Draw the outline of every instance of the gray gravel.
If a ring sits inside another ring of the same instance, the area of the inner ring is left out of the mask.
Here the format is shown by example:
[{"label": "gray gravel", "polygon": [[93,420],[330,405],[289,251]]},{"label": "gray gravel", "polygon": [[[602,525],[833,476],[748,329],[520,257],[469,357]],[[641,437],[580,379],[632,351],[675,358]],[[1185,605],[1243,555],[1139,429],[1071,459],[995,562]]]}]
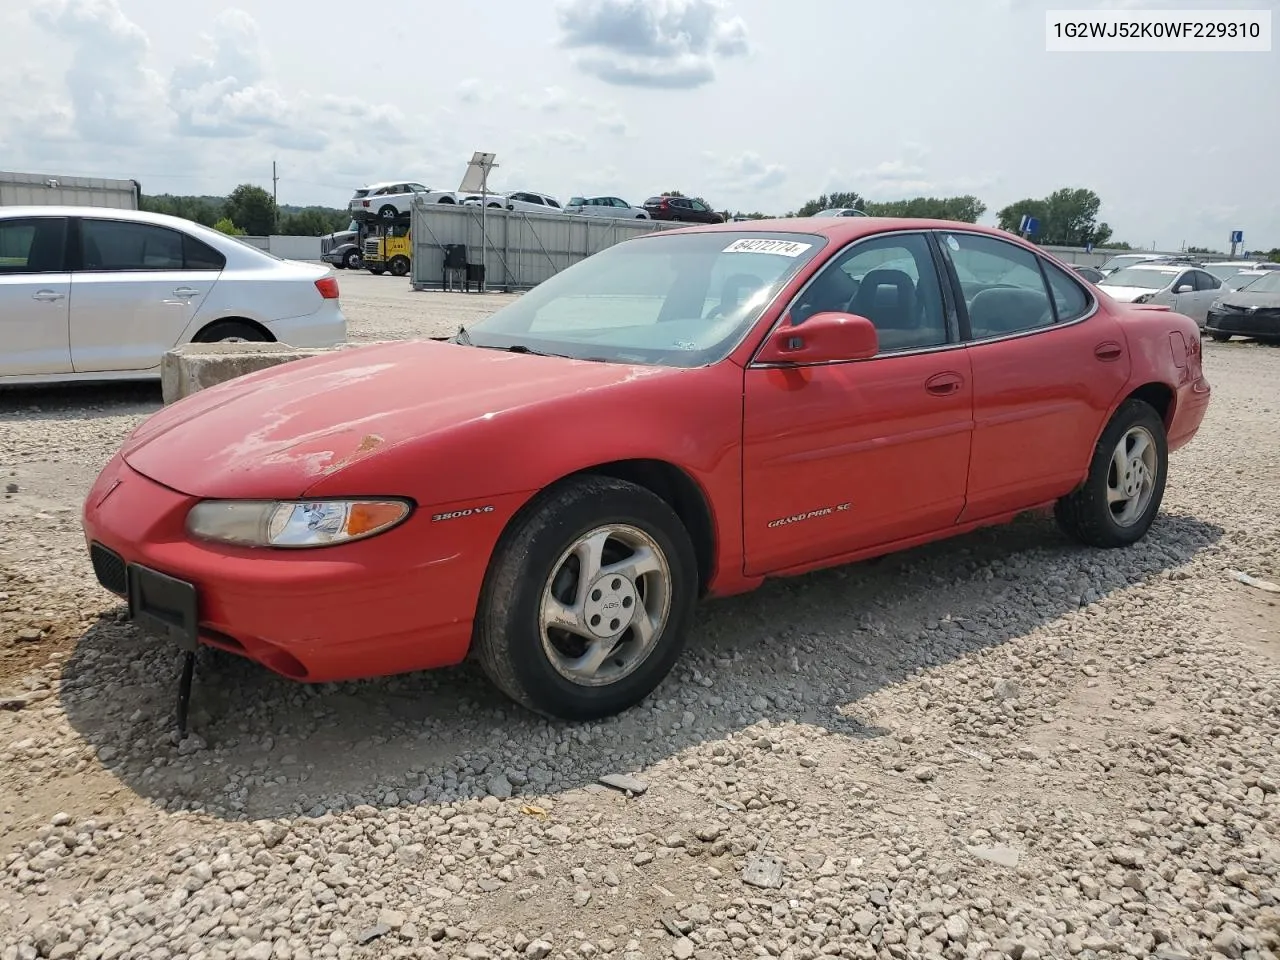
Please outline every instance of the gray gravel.
[{"label": "gray gravel", "polygon": [[[546,723],[508,705],[470,668],[360,683],[300,687],[221,654],[201,654],[191,738],[176,746],[170,725],[178,662],[171,652],[137,635],[91,578],[78,525],[79,499],[124,434],[159,402],[151,387],[0,392],[0,483],[0,508],[0,960],[148,958],[732,958],[1269,958],[1280,956],[1280,628],[1275,596],[1232,580],[1229,569],[1280,581],[1280,350],[1237,342],[1205,345],[1216,400],[1199,440],[1175,457],[1163,516],[1147,541],[1122,553],[1079,549],[1038,518],[875,562],[769,585],[756,594],[705,606],[687,656],[650,701],[623,717],[579,727]],[[463,295],[410,294],[389,278],[342,277],[354,331],[368,339],[441,332]],[[781,888],[744,884],[743,868],[763,856],[782,862]]]}]

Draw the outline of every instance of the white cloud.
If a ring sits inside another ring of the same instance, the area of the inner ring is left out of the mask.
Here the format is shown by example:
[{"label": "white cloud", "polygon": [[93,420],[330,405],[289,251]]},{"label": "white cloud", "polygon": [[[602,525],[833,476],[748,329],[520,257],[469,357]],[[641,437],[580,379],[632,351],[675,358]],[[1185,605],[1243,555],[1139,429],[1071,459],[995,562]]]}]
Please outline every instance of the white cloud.
[{"label": "white cloud", "polygon": [[659,88],[694,88],[713,81],[717,61],[749,54],[751,48],[744,20],[730,14],[725,0],[561,0],[557,13],[561,31],[561,46],[584,51],[574,58],[579,70],[613,85]]},{"label": "white cloud", "polygon": [[[37,28],[52,49],[63,43],[70,47],[70,63],[61,77],[38,63],[15,72],[25,94],[0,106],[0,142],[8,147],[9,165],[92,175],[165,177],[222,182],[256,171],[260,181],[269,170],[262,158],[279,157],[282,169],[307,178],[365,180],[371,172],[399,162],[420,177],[423,165],[453,154],[451,138],[422,116],[409,116],[397,106],[369,102],[357,96],[290,90],[278,81],[257,22],[242,9],[225,9],[193,38],[192,49],[164,78],[153,65],[154,50],[147,34],[124,14],[117,0],[35,0],[24,26]],[[13,83],[15,70],[3,78]]]}]

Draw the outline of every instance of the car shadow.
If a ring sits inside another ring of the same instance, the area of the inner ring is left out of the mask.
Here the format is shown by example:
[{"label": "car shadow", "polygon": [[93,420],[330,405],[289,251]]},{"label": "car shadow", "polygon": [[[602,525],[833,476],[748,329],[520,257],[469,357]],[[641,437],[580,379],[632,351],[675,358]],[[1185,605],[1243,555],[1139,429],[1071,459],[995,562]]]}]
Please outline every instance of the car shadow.
[{"label": "car shadow", "polygon": [[97,419],[101,418],[153,414],[162,408],[162,394],[159,381],[130,381],[115,383],[75,384],[54,384],[23,386],[0,385],[0,422],[20,420],[25,422]]},{"label": "car shadow", "polygon": [[1062,536],[1050,519],[1035,517],[872,561],[768,583],[754,593],[702,605],[687,651],[671,675],[646,702],[619,716],[592,724],[555,724],[513,706],[487,683],[475,665],[367,681],[309,686],[288,681],[232,655],[202,650],[192,702],[192,735],[175,747],[174,711],[180,660],[174,650],[133,630],[119,607],[106,614],[79,641],[63,670],[59,693],[71,723],[124,785],[168,810],[193,809],[228,820],[320,815],[366,804],[380,807],[501,795],[548,796],[593,782],[606,773],[632,772],[760,721],[808,723],[848,737],[877,737],[889,732],[861,701],[881,688],[1020,636],[1125,588],[1167,575],[1221,538],[1223,529],[1187,515],[1163,514],[1144,541],[1125,550],[1082,549]]}]

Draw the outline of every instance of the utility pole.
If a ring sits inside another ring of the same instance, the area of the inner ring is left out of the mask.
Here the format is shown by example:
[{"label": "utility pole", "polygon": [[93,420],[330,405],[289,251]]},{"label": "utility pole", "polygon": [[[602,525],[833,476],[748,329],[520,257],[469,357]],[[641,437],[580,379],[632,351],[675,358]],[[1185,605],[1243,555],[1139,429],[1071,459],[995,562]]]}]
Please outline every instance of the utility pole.
[{"label": "utility pole", "polygon": [[274,159],[272,164],[273,170],[272,176],[273,186],[272,194],[273,200],[273,230],[278,230],[278,184],[277,163]]}]

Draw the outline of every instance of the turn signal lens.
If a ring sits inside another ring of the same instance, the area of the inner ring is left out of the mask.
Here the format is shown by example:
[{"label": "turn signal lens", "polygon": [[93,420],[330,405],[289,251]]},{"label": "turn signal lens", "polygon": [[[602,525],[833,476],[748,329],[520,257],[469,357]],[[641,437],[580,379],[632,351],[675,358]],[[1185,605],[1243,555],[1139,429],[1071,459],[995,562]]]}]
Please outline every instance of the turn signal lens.
[{"label": "turn signal lens", "polygon": [[313,548],[340,544],[366,538],[389,530],[408,517],[412,508],[408,502],[397,500],[343,500],[339,501],[203,501],[192,508],[187,515],[186,530],[195,538],[247,546],[287,548]]}]

